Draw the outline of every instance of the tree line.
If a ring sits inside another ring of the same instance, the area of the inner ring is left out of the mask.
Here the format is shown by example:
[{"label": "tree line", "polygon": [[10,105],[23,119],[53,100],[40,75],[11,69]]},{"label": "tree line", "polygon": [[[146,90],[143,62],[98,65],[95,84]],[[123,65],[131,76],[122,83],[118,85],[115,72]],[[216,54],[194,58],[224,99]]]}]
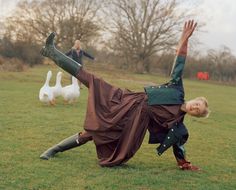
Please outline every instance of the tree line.
[{"label": "tree line", "polygon": [[[63,51],[67,50],[72,46],[74,41],[78,39],[82,41],[84,48],[88,49],[103,63],[110,64],[139,73],[150,72],[160,72],[168,75],[174,58],[175,47],[184,21],[199,14],[181,7],[183,1],[171,0],[69,0],[23,0],[18,3],[12,14],[2,21],[0,30],[1,34],[0,39],[0,55],[4,57],[13,58],[17,58],[31,66],[42,63],[43,59],[39,52],[49,33],[53,31],[57,32],[56,43],[59,49]],[[232,54],[229,48],[223,46],[220,50],[209,50],[206,55],[202,55],[197,52],[192,53],[188,58],[189,60],[185,70],[185,77],[195,77],[197,71],[204,71],[209,72],[211,79],[223,81],[235,81],[236,71],[236,59]],[[194,44],[198,43],[198,38],[193,39]],[[198,28],[204,27],[204,23],[201,23]]]}]

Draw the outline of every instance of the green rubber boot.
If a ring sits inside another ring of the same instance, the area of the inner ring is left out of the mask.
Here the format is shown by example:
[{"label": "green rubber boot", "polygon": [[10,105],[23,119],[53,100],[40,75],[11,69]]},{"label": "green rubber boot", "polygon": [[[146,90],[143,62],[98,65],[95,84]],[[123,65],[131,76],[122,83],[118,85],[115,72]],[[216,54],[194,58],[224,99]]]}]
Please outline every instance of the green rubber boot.
[{"label": "green rubber boot", "polygon": [[78,134],[76,134],[72,136],[65,139],[56,145],[53,146],[47,150],[42,154],[40,156],[41,159],[47,160],[52,157],[59,152],[63,152],[65,151],[76,147],[82,145],[82,143],[79,143],[78,138]]},{"label": "green rubber boot", "polygon": [[64,54],[55,48],[54,41],[55,36],[55,32],[53,32],[47,37],[46,41],[46,45],[42,48],[40,52],[42,55],[51,59],[60,67],[67,72],[76,77],[78,73],[82,66],[80,64]]}]

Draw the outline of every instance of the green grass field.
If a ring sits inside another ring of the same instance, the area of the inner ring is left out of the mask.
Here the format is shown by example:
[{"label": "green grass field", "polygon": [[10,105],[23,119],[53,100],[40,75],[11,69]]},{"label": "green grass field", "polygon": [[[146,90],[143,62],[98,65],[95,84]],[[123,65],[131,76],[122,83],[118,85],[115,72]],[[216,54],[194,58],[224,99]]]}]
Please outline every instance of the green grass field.
[{"label": "green grass field", "polygon": [[[171,149],[160,157],[156,155],[156,145],[148,145],[148,134],[147,134],[141,148],[124,166],[110,168],[103,168],[98,165],[94,143],[90,142],[83,146],[60,154],[48,161],[39,160],[39,155],[48,148],[63,139],[82,130],[87,100],[87,89],[81,89],[81,95],[78,102],[73,105],[64,105],[62,99],[58,99],[56,106],[52,107],[41,104],[38,99],[39,90],[44,83],[46,74],[49,69],[53,71],[53,79],[51,85],[54,85],[56,73],[60,70],[55,66],[46,65],[33,68],[26,71],[17,73],[9,72],[0,72],[0,190],[26,190],[30,189],[53,190],[176,190],[186,190],[197,189],[208,190],[236,189],[236,87],[213,84],[209,82],[185,80],[186,100],[198,96],[205,96],[209,99],[211,114],[208,119],[197,119],[186,117],[185,123],[191,135],[186,146],[188,159],[194,164],[202,168],[201,172],[180,171],[177,167]],[[162,83],[168,79],[152,75],[139,75],[113,70],[106,67],[104,72],[101,67],[88,64],[87,69],[117,86],[137,91],[143,91],[143,86],[153,83]],[[63,79],[63,85],[69,84],[69,76],[64,73]]]}]

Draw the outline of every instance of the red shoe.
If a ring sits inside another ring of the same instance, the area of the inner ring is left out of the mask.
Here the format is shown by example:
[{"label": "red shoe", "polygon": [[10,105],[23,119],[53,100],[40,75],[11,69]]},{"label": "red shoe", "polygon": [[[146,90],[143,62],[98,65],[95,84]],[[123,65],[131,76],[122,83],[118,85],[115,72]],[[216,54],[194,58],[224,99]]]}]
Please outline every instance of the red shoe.
[{"label": "red shoe", "polygon": [[178,167],[181,169],[184,170],[196,171],[200,171],[200,168],[191,164],[190,162],[187,162],[182,165]]},{"label": "red shoe", "polygon": [[189,162],[185,160],[180,160],[182,161],[178,161],[178,165],[180,169],[185,170],[195,171],[199,171],[202,169],[198,168],[200,167],[194,166]]}]

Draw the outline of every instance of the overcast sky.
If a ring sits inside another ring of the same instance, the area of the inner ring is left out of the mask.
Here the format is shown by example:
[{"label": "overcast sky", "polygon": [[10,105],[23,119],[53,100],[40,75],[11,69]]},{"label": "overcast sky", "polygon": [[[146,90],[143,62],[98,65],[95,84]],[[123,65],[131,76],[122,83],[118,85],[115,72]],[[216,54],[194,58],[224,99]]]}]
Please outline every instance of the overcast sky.
[{"label": "overcast sky", "polygon": [[[204,29],[206,32],[199,34],[199,40],[204,44],[201,47],[202,50],[211,49],[209,48],[218,49],[223,45],[229,47],[232,51],[232,52],[236,57],[236,1],[234,0],[189,0],[189,6],[194,10],[198,9],[200,12],[199,16],[197,19],[198,22],[206,22],[206,25]],[[0,0],[0,17],[11,13],[9,13],[14,7],[17,1],[21,0]]]},{"label": "overcast sky", "polygon": [[219,49],[221,45],[225,45],[231,49],[233,54],[236,55],[236,1],[234,0],[192,0],[199,5],[198,6],[198,10],[199,8],[201,14],[199,18],[200,21],[205,21],[207,25],[204,29],[208,32],[200,34],[200,38],[199,38],[201,42],[204,42],[204,47],[208,49],[211,48],[215,49]]}]

